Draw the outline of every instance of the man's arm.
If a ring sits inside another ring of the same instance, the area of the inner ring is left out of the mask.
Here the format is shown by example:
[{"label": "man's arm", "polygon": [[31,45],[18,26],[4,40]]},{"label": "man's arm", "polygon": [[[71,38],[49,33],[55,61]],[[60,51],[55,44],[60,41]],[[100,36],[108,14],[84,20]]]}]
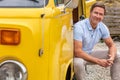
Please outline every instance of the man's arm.
[{"label": "man's arm", "polygon": [[100,59],[92,56],[86,53],[84,53],[86,52],[82,50],[82,42],[75,40],[74,41],[74,56],[77,57],[82,58],[87,61],[92,62],[101,66],[105,67],[109,66],[108,61],[105,59]]},{"label": "man's arm", "polygon": [[115,45],[111,37],[110,37],[106,39],[104,39],[104,40],[109,49],[109,55],[108,53],[109,57],[109,60],[113,62],[116,54],[117,52],[116,46]]},{"label": "man's arm", "polygon": [[89,55],[82,50],[82,42],[75,40],[74,41],[74,56],[77,57],[82,58],[88,61],[96,63],[97,62],[97,58],[95,58]]}]

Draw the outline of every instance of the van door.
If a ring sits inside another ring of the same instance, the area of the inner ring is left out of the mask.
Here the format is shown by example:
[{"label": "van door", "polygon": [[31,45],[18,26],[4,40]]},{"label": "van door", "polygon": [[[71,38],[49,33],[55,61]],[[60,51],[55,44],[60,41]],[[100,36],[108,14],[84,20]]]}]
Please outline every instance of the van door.
[{"label": "van door", "polygon": [[[49,80],[65,80],[66,78],[67,70],[70,65],[71,68],[70,64],[72,63],[73,51],[73,44],[72,39],[73,41],[72,28],[72,24],[73,26],[72,19],[72,9],[64,8],[65,6],[65,0],[55,0],[55,7],[53,9],[53,16],[50,21],[50,45],[49,43],[50,47],[50,55],[48,56],[52,56],[49,59]],[[71,0],[67,0],[67,2],[69,1]],[[70,79],[70,76],[69,77]]]}]

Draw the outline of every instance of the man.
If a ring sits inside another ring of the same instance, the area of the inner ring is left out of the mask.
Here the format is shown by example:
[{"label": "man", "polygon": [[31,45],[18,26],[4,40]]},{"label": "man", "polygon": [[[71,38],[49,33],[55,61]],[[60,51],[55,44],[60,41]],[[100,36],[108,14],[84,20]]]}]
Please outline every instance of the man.
[{"label": "man", "polygon": [[[93,4],[90,11],[90,17],[81,21],[77,22],[74,26],[74,69],[75,75],[77,79],[78,80],[85,80],[85,66],[89,64],[95,64],[99,65],[103,67],[111,67],[111,79],[114,80],[120,80],[120,54],[117,50],[113,41],[110,36],[109,30],[108,29],[104,23],[102,21],[104,17],[105,13],[105,7],[103,3],[99,2]],[[102,38],[108,47],[108,50],[104,50],[94,51],[92,50],[95,44],[98,43],[101,38]]]}]

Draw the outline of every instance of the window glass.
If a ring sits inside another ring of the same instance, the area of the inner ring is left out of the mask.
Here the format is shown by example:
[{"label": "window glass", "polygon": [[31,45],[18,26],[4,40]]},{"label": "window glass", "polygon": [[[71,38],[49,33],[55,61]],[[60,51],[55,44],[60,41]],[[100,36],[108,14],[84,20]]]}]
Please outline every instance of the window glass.
[{"label": "window glass", "polygon": [[47,5],[48,1],[49,0],[0,0],[0,7],[45,7],[43,6]]},{"label": "window glass", "polygon": [[60,6],[58,5],[63,4],[65,3],[65,0],[54,0],[56,6]]},{"label": "window glass", "polygon": [[59,6],[60,4],[64,4],[64,5],[71,0],[54,0],[56,6]]},{"label": "window glass", "polygon": [[58,0],[58,4],[64,4],[64,0]]}]

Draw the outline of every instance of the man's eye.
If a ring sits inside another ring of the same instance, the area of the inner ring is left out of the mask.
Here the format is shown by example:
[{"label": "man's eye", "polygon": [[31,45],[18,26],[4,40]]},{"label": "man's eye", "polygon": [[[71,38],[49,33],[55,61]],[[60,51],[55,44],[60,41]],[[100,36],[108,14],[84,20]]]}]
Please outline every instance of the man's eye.
[{"label": "man's eye", "polygon": [[98,14],[98,12],[94,12],[94,14]]},{"label": "man's eye", "polygon": [[103,16],[105,14],[99,13],[99,15]]}]

